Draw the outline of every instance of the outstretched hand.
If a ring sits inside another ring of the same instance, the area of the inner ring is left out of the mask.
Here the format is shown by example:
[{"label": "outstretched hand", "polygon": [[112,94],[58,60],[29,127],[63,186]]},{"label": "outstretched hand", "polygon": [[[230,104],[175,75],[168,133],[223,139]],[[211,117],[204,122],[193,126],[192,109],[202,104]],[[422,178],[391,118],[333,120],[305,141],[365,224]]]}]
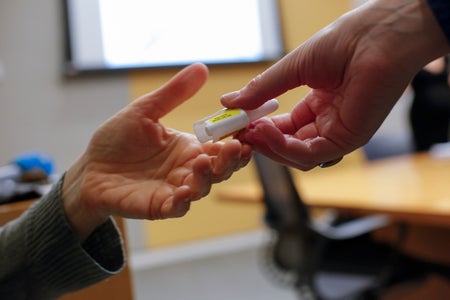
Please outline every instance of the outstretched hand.
[{"label": "outstretched hand", "polygon": [[211,185],[229,178],[231,174],[247,164],[251,156],[251,148],[235,140],[219,143],[209,143],[201,144],[193,135],[164,127],[158,120],[195,94],[206,81],[208,73],[207,68],[201,64],[194,64],[182,70],[162,87],[134,101],[100,127],[93,136],[87,150],[72,168],[66,174],[63,186],[63,198],[69,220],[76,229],[79,224],[85,224],[78,230],[81,237],[85,237],[97,226],[101,224],[111,215],[118,215],[129,218],[158,219],[183,216],[189,209],[191,201],[197,200],[209,193]]},{"label": "outstretched hand", "polygon": [[313,89],[289,113],[259,120],[252,123],[249,129],[240,133],[238,137],[241,141],[251,144],[254,150],[262,153],[280,162],[303,170],[307,170],[326,162],[335,160],[365,144],[379,127],[412,78],[428,61],[449,51],[449,44],[424,0],[377,0],[369,3],[343,16],[322,30],[238,91],[222,96],[222,105],[232,108],[254,109],[266,101],[300,85],[306,85]]}]

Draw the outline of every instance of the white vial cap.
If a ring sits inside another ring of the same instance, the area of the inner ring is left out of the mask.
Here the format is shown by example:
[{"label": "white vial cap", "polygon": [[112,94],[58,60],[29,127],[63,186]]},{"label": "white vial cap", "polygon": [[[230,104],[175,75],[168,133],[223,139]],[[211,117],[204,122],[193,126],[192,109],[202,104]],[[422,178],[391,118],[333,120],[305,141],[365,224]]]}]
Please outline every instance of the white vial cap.
[{"label": "white vial cap", "polygon": [[253,110],[247,110],[246,112],[250,120],[250,122],[254,121],[271,113],[277,110],[279,106],[279,102],[275,99],[271,99],[259,107]]}]

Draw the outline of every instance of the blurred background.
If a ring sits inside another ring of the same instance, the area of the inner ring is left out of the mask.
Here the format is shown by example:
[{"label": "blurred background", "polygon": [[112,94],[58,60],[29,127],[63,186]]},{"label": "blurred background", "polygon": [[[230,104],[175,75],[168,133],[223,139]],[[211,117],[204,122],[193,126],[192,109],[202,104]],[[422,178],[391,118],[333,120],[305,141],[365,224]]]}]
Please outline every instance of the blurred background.
[{"label": "blurred background", "polygon": [[[83,151],[95,129],[105,120],[135,98],[160,86],[181,68],[177,66],[161,66],[122,70],[78,73],[75,65],[68,71],[67,38],[63,1],[51,0],[32,1],[20,0],[2,0],[0,7],[0,164],[6,164],[18,154],[29,150],[46,152],[53,157],[57,174],[64,172]],[[191,212],[183,219],[150,222],[144,221],[126,221],[130,265],[136,299],[244,299],[297,299],[291,289],[275,284],[260,268],[264,263],[264,246],[270,238],[262,220],[264,210],[262,206],[220,201],[213,190],[210,196],[192,206]],[[162,120],[167,126],[191,132],[195,121],[220,109],[219,97],[225,93],[239,88],[249,80],[272,64],[279,54],[278,49],[288,53],[324,26],[363,1],[335,0],[275,0],[278,10],[276,16],[280,31],[274,55],[248,61],[224,63],[207,62],[210,69],[210,79],[202,90],[190,101]],[[392,142],[391,153],[401,153],[412,150],[409,132],[408,113],[413,94],[409,89],[398,103],[374,139]],[[279,112],[286,111],[307,92],[308,88],[301,88],[280,97],[281,107]],[[225,184],[232,191],[234,182],[256,181],[253,166],[249,166]],[[344,166],[362,158],[360,152],[343,161]],[[229,22],[233,24],[234,15],[227,15]],[[204,26],[208,28],[210,20],[205,20]],[[262,18],[262,26],[269,20]]]}]

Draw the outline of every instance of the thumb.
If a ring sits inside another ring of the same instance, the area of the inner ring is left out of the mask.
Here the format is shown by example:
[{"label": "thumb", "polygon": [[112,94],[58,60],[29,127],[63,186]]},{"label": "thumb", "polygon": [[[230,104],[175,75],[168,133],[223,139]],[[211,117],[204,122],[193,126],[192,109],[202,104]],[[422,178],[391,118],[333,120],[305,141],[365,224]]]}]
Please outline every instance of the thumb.
[{"label": "thumb", "polygon": [[186,67],[180,71],[167,82],[159,88],[139,98],[132,103],[142,109],[147,116],[153,120],[157,120],[165,115],[197,93],[206,81],[208,77],[208,70],[205,64],[197,63]]}]

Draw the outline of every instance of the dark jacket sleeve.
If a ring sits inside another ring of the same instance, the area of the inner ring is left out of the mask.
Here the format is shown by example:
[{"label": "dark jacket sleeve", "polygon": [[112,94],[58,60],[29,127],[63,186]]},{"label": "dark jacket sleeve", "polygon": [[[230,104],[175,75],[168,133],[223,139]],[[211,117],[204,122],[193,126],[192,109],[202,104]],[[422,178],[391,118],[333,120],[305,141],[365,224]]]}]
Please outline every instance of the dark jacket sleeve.
[{"label": "dark jacket sleeve", "polygon": [[447,38],[450,44],[450,1],[448,0],[427,0],[429,5],[435,16],[439,24]]},{"label": "dark jacket sleeve", "polygon": [[63,294],[89,286],[120,272],[124,265],[124,254],[121,236],[115,224],[112,219],[95,230],[85,242],[81,243],[67,222],[63,208],[60,194],[62,178],[52,189],[49,193],[39,200],[20,217],[0,228],[0,299],[53,299]]}]

